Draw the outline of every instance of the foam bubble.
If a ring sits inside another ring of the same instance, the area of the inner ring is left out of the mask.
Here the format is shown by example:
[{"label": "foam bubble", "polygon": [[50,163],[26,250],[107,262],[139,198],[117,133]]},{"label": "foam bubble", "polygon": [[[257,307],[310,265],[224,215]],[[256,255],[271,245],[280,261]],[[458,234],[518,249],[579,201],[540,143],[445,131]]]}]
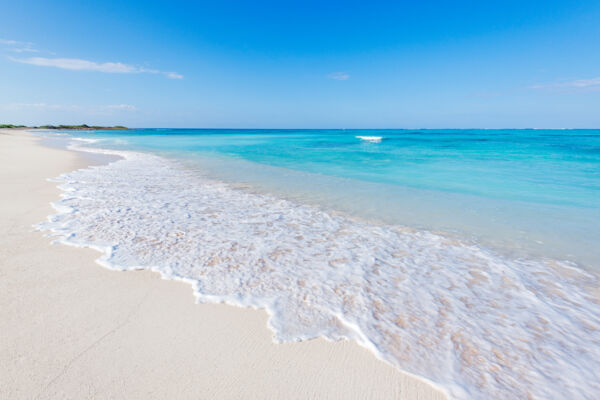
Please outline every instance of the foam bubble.
[{"label": "foam bubble", "polygon": [[65,193],[55,206],[58,212],[38,227],[52,231],[63,243],[96,248],[104,253],[98,261],[107,267],[124,270],[143,268],[158,271],[165,277],[191,282],[199,302],[225,302],[236,305],[266,308],[270,315],[269,324],[277,341],[303,340],[320,336],[333,340],[350,337],[393,365],[435,383],[456,398],[591,398],[600,393],[600,303],[597,278],[562,262],[548,260],[507,259],[481,247],[438,234],[398,226],[378,225],[267,195],[254,193],[205,178],[169,159],[133,152],[105,151],[125,157],[120,161],[67,173],[58,178]]}]

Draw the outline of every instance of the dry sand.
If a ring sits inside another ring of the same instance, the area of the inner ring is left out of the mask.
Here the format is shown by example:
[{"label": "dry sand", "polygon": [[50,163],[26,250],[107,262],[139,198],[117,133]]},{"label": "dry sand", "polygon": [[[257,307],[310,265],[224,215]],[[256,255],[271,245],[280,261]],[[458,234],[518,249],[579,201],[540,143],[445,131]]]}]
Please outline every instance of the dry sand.
[{"label": "dry sand", "polygon": [[90,164],[81,154],[42,146],[32,134],[15,130],[0,130],[0,399],[243,399],[302,399],[315,398],[366,399],[444,399],[444,395],[424,382],[401,372],[374,357],[370,352],[353,342],[316,340],[299,343],[274,344],[266,323],[266,311],[245,309],[224,305],[195,305],[190,286],[183,283],[163,280],[156,274],[146,271],[118,272],[105,269],[93,262],[99,255],[97,251],[50,244],[50,240],[31,227],[54,211],[49,203],[57,199],[61,191],[45,179]]}]

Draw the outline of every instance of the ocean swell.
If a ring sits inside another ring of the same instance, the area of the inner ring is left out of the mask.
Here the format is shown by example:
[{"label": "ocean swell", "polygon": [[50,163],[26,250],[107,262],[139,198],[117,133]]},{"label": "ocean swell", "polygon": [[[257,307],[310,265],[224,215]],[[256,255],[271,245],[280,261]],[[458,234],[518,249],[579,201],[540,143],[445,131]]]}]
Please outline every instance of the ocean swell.
[{"label": "ocean swell", "polygon": [[577,399],[592,398],[600,394],[600,307],[597,278],[560,261],[509,259],[481,247],[438,234],[399,226],[379,225],[267,195],[257,194],[206,178],[172,160],[142,153],[85,149],[119,155],[124,158],[111,164],[78,170],[57,177],[65,194],[55,205],[57,213],[39,226],[67,244],[95,248],[104,252],[98,262],[113,269],[152,269],[171,279],[190,281],[199,302],[225,302],[236,305],[266,308],[270,315],[269,324],[277,341],[303,340],[320,336],[333,340],[351,338],[395,366],[433,382],[455,398],[502,398]]}]

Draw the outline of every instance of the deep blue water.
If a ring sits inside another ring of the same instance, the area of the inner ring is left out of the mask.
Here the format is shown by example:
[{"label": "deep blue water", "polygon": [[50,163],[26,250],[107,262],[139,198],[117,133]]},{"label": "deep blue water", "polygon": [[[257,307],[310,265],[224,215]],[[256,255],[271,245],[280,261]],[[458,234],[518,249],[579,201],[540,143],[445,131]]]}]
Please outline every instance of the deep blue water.
[{"label": "deep blue water", "polygon": [[[98,147],[146,151],[180,159],[203,174],[234,184],[242,184],[254,190],[270,192],[298,201],[311,203],[384,222],[453,233],[520,256],[533,255],[573,261],[585,267],[599,268],[600,252],[595,243],[600,234],[600,130],[255,130],[154,129],[133,131],[64,132],[79,137],[102,139]],[[380,141],[366,141],[357,136],[380,137]]]}]

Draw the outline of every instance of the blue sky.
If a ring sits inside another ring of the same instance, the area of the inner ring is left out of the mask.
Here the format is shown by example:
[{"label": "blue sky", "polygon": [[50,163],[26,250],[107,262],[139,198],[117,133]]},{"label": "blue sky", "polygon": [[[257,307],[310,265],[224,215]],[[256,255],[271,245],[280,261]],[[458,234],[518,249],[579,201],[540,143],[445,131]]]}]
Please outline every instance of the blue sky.
[{"label": "blue sky", "polygon": [[0,29],[0,123],[42,124],[55,123],[122,124],[135,127],[300,128],[489,128],[516,127],[559,128],[600,128],[600,1],[462,1],[397,2],[379,1],[268,1],[262,2],[122,1],[22,1],[3,2]]}]

